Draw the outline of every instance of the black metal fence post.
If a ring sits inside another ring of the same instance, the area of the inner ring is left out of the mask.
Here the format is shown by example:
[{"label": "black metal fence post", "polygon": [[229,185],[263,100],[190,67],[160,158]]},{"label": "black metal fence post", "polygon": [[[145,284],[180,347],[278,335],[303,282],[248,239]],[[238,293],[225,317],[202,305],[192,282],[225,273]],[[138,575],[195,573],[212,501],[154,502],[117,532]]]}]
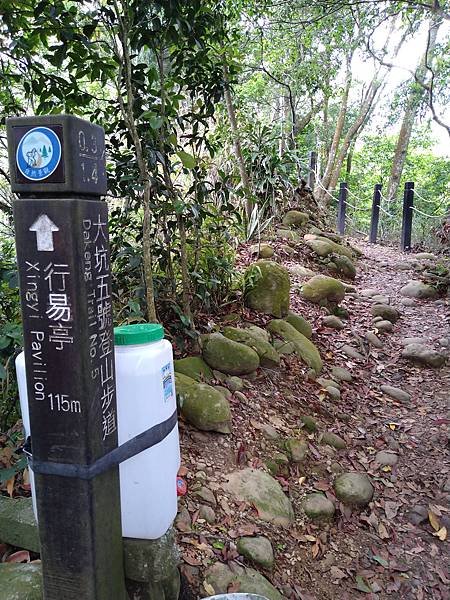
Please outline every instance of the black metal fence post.
[{"label": "black metal fence post", "polygon": [[414,197],[414,182],[406,182],[404,187],[403,210],[402,222],[401,241],[401,250],[405,252],[410,250],[411,248],[412,221]]},{"label": "black metal fence post", "polygon": [[311,151],[309,154],[309,167],[307,179],[307,184],[309,188],[313,190],[315,185],[316,180],[317,160],[317,152]]},{"label": "black metal fence post", "polygon": [[376,184],[374,188],[373,200],[372,205],[372,212],[371,219],[370,232],[369,239],[370,243],[376,243],[377,239],[380,209],[382,184]]},{"label": "black metal fence post", "polygon": [[341,182],[340,185],[339,195],[338,212],[337,220],[338,228],[339,235],[343,235],[345,231],[346,206],[348,194],[347,182]]}]

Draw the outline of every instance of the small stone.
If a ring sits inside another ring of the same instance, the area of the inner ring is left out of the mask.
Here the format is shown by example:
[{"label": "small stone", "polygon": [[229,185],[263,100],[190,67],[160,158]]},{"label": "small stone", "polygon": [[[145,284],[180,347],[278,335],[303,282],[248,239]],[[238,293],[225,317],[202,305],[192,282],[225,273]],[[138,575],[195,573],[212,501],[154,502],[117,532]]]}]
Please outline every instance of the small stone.
[{"label": "small stone", "polygon": [[433,368],[439,368],[443,366],[447,360],[445,355],[427,347],[421,344],[409,344],[402,352],[402,357],[413,363]]},{"label": "small stone", "polygon": [[287,342],[283,340],[279,339],[275,339],[273,343],[273,345],[275,349],[279,354],[288,355],[295,353],[296,348],[294,343],[292,342]]},{"label": "small stone", "polygon": [[210,506],[204,505],[200,505],[199,510],[199,517],[200,519],[204,519],[207,523],[212,524],[214,524],[216,520],[216,516],[214,511]]},{"label": "small stone", "polygon": [[355,472],[348,472],[338,476],[335,481],[334,486],[337,498],[342,502],[349,505],[364,506],[368,504],[372,499],[374,493],[374,489],[367,475]]},{"label": "small stone", "polygon": [[276,452],[273,457],[274,462],[281,466],[290,464],[289,463],[289,461],[288,457],[284,454],[280,452]]},{"label": "small stone", "polygon": [[425,338],[417,337],[407,337],[399,340],[399,341],[402,346],[406,346],[410,344],[426,344],[427,340]]},{"label": "small stone", "polygon": [[428,509],[424,506],[418,505],[414,505],[411,509],[407,514],[408,520],[415,525],[419,525],[424,522],[428,521]]},{"label": "small stone", "polygon": [[400,292],[403,296],[411,298],[424,299],[433,299],[437,297],[438,293],[436,289],[432,286],[426,284],[419,280],[410,280],[407,285],[401,288]]},{"label": "small stone", "polygon": [[341,449],[345,449],[347,445],[345,441],[339,436],[331,432],[326,432],[322,434],[320,441],[322,443],[333,447],[339,450]]},{"label": "small stone", "polygon": [[330,315],[323,318],[322,322],[325,327],[332,328],[340,330],[345,328],[345,326],[343,322],[337,316],[333,315]]},{"label": "small stone", "polygon": [[411,398],[410,394],[398,388],[388,385],[381,385],[380,388],[383,393],[391,397],[400,402],[408,402]]},{"label": "small stone", "polygon": [[253,537],[247,537],[247,536],[239,539],[237,543],[237,551],[243,556],[267,569],[271,569],[274,564],[274,555],[272,545],[269,539],[263,536]]},{"label": "small stone", "polygon": [[226,384],[231,391],[233,392],[240,391],[244,388],[244,383],[243,381],[240,377],[234,376],[226,378]]},{"label": "small stone", "polygon": [[405,306],[410,307],[415,306],[416,303],[414,299],[406,297],[400,299],[400,303]]},{"label": "small stone", "polygon": [[308,494],[302,504],[303,510],[308,517],[314,520],[326,520],[330,519],[334,516],[335,510],[334,504],[325,495],[318,493],[311,493],[313,494]]},{"label": "small stone", "polygon": [[285,244],[281,244],[283,245],[280,245],[280,250],[285,253],[289,255],[292,255],[296,253],[296,250],[293,248]]},{"label": "small stone", "polygon": [[192,520],[189,512],[186,507],[182,506],[179,511],[175,519],[175,527],[180,531],[185,533],[191,531],[192,525]]},{"label": "small stone", "polygon": [[294,463],[300,463],[304,461],[308,453],[309,449],[308,443],[302,440],[300,440],[293,438],[291,438],[286,441],[285,447]]},{"label": "small stone", "polygon": [[330,398],[336,401],[340,399],[341,395],[340,391],[337,387],[333,386],[327,386],[325,389]]},{"label": "small stone", "polygon": [[232,395],[231,391],[227,388],[222,386],[213,386],[215,390],[219,391],[227,400],[230,400],[232,396]]},{"label": "small stone", "polygon": [[267,424],[268,425],[264,425],[261,429],[263,437],[264,437],[269,440],[276,440],[280,438],[279,434],[275,428],[271,425]]},{"label": "small stone", "polygon": [[246,468],[227,474],[228,482],[225,486],[225,490],[229,492],[238,502],[249,502],[255,506],[260,519],[285,527],[289,527],[294,519],[294,514],[292,505],[289,499],[284,493],[279,483],[264,471],[250,468]]},{"label": "small stone", "polygon": [[336,367],[332,367],[332,376],[339,381],[352,382],[353,378],[351,374],[347,369],[340,367],[334,366]]},{"label": "small stone", "polygon": [[392,332],[394,327],[391,321],[387,320],[382,320],[375,323],[375,326],[379,333],[387,333]]},{"label": "small stone", "polygon": [[204,486],[203,485],[200,489],[195,492],[196,497],[197,496],[205,502],[213,506],[216,506],[217,502],[213,492],[208,488]]},{"label": "small stone", "polygon": [[316,379],[316,382],[320,384],[322,388],[334,387],[339,390],[340,388],[339,384],[332,380],[327,378],[320,377]]},{"label": "small stone", "polygon": [[393,307],[386,304],[374,304],[372,307],[371,312],[374,317],[379,316],[383,317],[384,320],[387,320],[394,324],[400,317],[400,313]]},{"label": "small stone", "polygon": [[258,594],[263,598],[267,598],[267,600],[284,600],[284,598],[268,580],[257,571],[249,568],[245,568],[235,563],[232,569],[227,565],[217,561],[213,566],[209,567],[205,573],[205,580],[213,589],[216,594],[225,594],[228,592],[230,585],[238,586],[240,592],[247,590],[251,593]]},{"label": "small stone", "polygon": [[389,304],[389,297],[385,296],[386,295],[376,294],[378,295],[374,295],[370,300],[375,303],[381,304],[385,304],[385,305]]},{"label": "small stone", "polygon": [[381,316],[378,316],[373,318],[372,323],[375,324],[384,320],[383,319]]},{"label": "small stone", "polygon": [[341,347],[341,351],[349,357],[360,361],[365,361],[365,357],[353,347],[346,344]]},{"label": "small stone", "polygon": [[365,337],[369,342],[371,344],[375,347],[379,349],[383,348],[383,344],[381,341],[376,335],[376,334],[370,331],[369,331],[365,333]]},{"label": "small stone", "polygon": [[315,432],[318,430],[318,426],[316,422],[311,416],[304,415],[300,418],[303,424],[305,430],[311,433]]},{"label": "small stone", "polygon": [[377,290],[373,288],[368,288],[361,290],[359,293],[361,296],[369,298],[379,294],[378,290]]},{"label": "small stone", "polygon": [[450,492],[450,476],[446,481],[443,486],[443,491],[446,492]]},{"label": "small stone", "polygon": [[260,243],[262,244],[256,244],[251,246],[250,249],[251,254],[256,255],[260,258],[265,259],[271,258],[274,254],[274,250],[273,249],[270,245],[265,243]]},{"label": "small stone", "polygon": [[376,454],[375,459],[375,461],[381,465],[384,466],[394,466],[398,461],[398,457],[395,453],[384,451],[380,451]]},{"label": "small stone", "polygon": [[247,397],[242,392],[238,391],[237,390],[234,394],[235,398],[239,400],[244,403],[247,403]]}]

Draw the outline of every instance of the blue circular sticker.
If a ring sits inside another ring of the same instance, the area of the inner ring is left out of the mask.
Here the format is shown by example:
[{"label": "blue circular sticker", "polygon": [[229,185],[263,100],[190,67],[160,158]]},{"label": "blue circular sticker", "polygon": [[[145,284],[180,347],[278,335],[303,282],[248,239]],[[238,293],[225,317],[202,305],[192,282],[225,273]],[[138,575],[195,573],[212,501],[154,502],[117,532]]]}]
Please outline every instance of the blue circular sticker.
[{"label": "blue circular sticker", "polygon": [[46,179],[55,171],[59,164],[61,157],[61,145],[58,136],[50,129],[46,127],[36,127],[27,132],[22,138],[19,143],[16,154],[16,160],[18,168],[24,177],[33,181],[40,181]]}]

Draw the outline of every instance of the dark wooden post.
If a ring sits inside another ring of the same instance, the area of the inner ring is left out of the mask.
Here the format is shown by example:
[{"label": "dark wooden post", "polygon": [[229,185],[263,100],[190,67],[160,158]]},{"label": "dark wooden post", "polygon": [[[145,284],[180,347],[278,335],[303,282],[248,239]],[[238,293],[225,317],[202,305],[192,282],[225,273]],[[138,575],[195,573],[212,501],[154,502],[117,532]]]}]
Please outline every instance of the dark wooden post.
[{"label": "dark wooden post", "polygon": [[347,182],[341,182],[340,185],[338,207],[338,215],[337,217],[338,231],[340,235],[343,235],[345,231],[346,206],[348,194]]},{"label": "dark wooden post", "polygon": [[307,179],[307,184],[310,189],[314,190],[316,180],[317,160],[317,152],[311,151],[309,154],[309,167]]},{"label": "dark wooden post", "polygon": [[413,213],[414,191],[414,182],[406,182],[404,188],[403,209],[401,239],[401,250],[405,252],[409,251],[411,248],[412,222]]},{"label": "dark wooden post", "polygon": [[99,198],[106,193],[106,178],[103,128],[68,115],[8,119],[7,124],[11,185],[18,198],[13,202],[21,296],[28,395],[32,437],[32,464],[34,468],[43,573],[44,600],[122,600],[126,598],[124,580],[118,467],[113,468],[94,478],[86,478],[87,468],[117,446],[117,427],[107,204]]},{"label": "dark wooden post", "polygon": [[376,184],[374,188],[373,200],[372,205],[372,210],[370,230],[369,241],[372,243],[376,243],[377,237],[379,218],[380,211],[381,195],[382,184]]}]

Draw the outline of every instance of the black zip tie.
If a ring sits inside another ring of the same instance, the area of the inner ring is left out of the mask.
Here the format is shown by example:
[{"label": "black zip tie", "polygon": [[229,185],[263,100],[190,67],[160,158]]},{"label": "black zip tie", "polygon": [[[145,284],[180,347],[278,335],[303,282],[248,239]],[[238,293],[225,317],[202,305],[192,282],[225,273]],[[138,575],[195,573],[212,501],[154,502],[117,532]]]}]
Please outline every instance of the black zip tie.
[{"label": "black zip tie", "polygon": [[74,478],[85,480],[90,480],[138,454],[158,444],[166,438],[173,430],[178,421],[177,416],[177,409],[173,414],[166,420],[154,426],[131,439],[100,458],[90,465],[78,465],[74,464],[40,461],[33,459],[32,455],[29,455],[29,465],[35,474],[52,475]]}]

